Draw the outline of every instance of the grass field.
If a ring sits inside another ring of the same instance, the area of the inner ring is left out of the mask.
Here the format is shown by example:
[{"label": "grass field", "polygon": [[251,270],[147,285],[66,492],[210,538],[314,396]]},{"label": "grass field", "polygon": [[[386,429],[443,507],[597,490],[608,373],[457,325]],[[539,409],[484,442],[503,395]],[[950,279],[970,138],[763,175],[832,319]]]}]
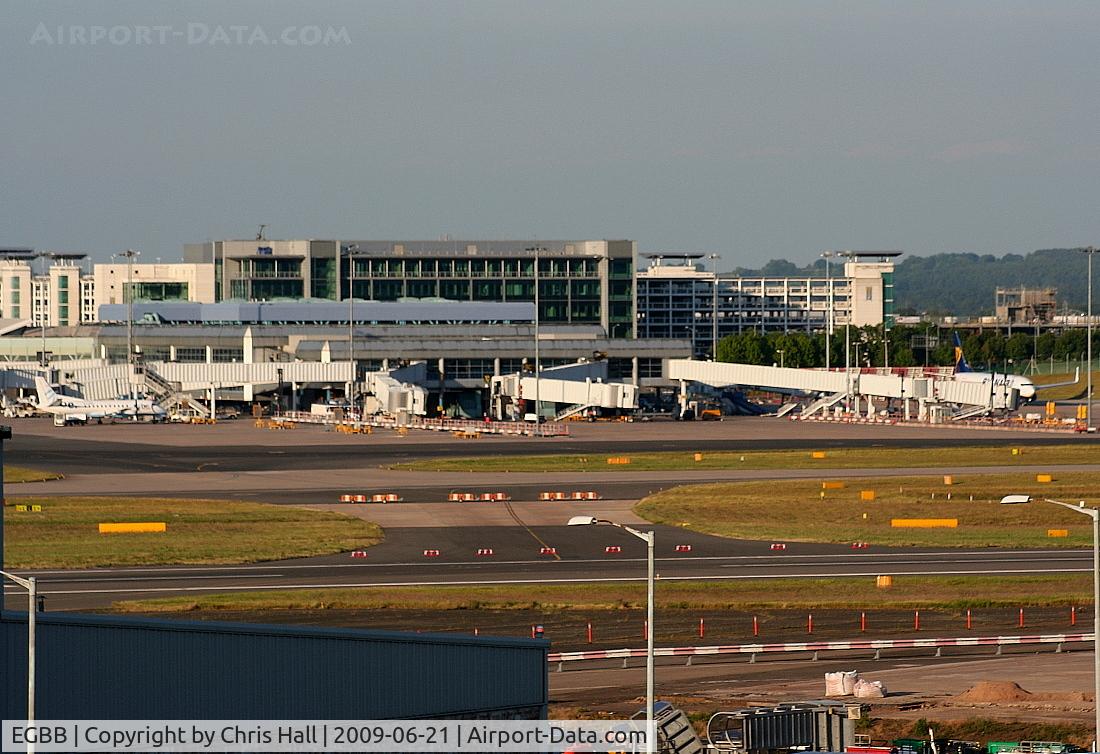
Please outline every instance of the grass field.
[{"label": "grass field", "polygon": [[[19,504],[41,504],[41,512],[17,512],[11,500],[4,508],[6,566],[17,568],[64,568],[124,565],[169,564],[221,564],[260,561],[334,553],[373,544],[383,539],[381,529],[374,524],[338,514],[291,507],[232,501],[88,497],[20,498]],[[99,535],[98,522],[147,522],[167,522],[166,533]]]},{"label": "grass field", "polygon": [[28,468],[5,465],[4,470],[3,479],[5,483],[12,483],[35,482],[46,481],[63,478],[63,475],[58,473]]},{"label": "grass field", "polygon": [[[1091,524],[1089,518],[1040,501],[1027,505],[1001,506],[998,501],[1005,494],[1022,493],[1096,505],[1099,473],[1065,473],[1056,475],[1053,483],[1039,484],[1031,474],[981,475],[954,479],[954,484],[946,487],[940,477],[881,478],[843,481],[844,489],[822,490],[822,480],[796,480],[728,483],[682,486],[647,497],[634,508],[636,513],[651,521],[720,536],[767,541],[864,542],[896,546],[959,547],[1091,547]],[[893,518],[958,519],[958,528],[909,529],[891,527]],[[1056,538],[1048,536],[1049,529],[1066,529],[1069,536]],[[875,491],[875,501],[861,501],[860,494],[864,490]]]},{"label": "grass field", "polygon": [[[1087,574],[998,577],[990,576],[896,577],[892,589],[876,589],[874,578],[770,579],[738,581],[662,581],[655,592],[656,605],[663,610],[689,610],[758,609],[880,607],[959,608],[1079,605],[1089,603],[1093,581]],[[114,609],[123,612],[176,612],[194,610],[306,610],[329,609],[486,610],[600,611],[645,608],[646,600],[645,584],[595,584],[377,588],[269,591],[175,597],[115,603]]]},{"label": "grass field", "polygon": [[[1059,446],[1017,446],[1017,455],[1008,447],[920,448],[869,448],[824,450],[825,458],[814,458],[811,451],[703,452],[701,460],[695,461],[695,452],[615,453],[578,455],[506,456],[425,460],[394,465],[391,469],[417,471],[544,472],[627,471],[670,471],[720,469],[824,469],[962,466],[1010,466],[1065,465],[1100,463],[1100,452],[1093,446],[1075,444]],[[630,464],[607,464],[607,457],[628,455]]]}]

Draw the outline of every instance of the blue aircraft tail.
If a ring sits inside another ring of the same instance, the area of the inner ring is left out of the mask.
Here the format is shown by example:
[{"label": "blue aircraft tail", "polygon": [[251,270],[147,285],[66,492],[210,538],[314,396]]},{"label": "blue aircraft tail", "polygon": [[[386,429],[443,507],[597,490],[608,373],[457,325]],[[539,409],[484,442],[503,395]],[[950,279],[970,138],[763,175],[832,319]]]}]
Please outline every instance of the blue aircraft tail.
[{"label": "blue aircraft tail", "polygon": [[955,372],[969,372],[973,371],[965,358],[960,337],[957,331],[954,334],[954,350]]}]

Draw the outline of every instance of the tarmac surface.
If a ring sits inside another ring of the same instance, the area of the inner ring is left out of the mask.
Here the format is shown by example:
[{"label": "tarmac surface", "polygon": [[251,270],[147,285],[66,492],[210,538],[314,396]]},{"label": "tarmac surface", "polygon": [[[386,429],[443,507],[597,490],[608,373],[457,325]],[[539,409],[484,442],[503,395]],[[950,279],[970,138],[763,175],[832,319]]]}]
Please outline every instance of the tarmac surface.
[{"label": "tarmac surface", "polygon": [[[638,498],[678,484],[730,480],[821,477],[820,470],[599,471],[582,473],[416,472],[386,470],[379,465],[425,457],[574,452],[634,452],[642,450],[879,446],[926,446],[1092,441],[1088,438],[992,432],[949,428],[811,424],[748,418],[704,423],[573,424],[571,438],[485,438],[474,442],[428,432],[347,436],[310,426],[284,431],[262,430],[243,420],[211,426],[124,424],[61,428],[41,420],[13,421],[13,437],[5,449],[9,463],[63,472],[66,478],[41,484],[8,485],[8,498],[47,495],[142,495],[251,500],[336,510],[377,522],[386,529],[386,541],[367,550],[367,558],[350,559],[349,554],[237,566],[115,568],[38,572],[52,609],[102,608],[119,599],[228,591],[337,586],[614,581],[640,580],[644,572],[644,544],[608,527],[565,528],[569,516],[584,514],[651,528],[631,511]],[[1014,552],[992,550],[932,552],[795,543],[776,553],[766,542],[728,540],[664,526],[653,526],[658,541],[658,570],[662,579],[709,579],[919,573],[1023,573],[1078,572],[1089,569],[1088,552]],[[829,477],[961,474],[1032,470],[1014,467],[829,470]],[[345,494],[396,493],[404,502],[384,505],[354,505],[337,502]],[[506,492],[511,502],[448,503],[452,491]],[[596,492],[601,500],[537,502],[539,491]],[[675,553],[675,545],[690,545],[690,552]]]},{"label": "tarmac surface", "polygon": [[1035,444],[1097,443],[1097,438],[1078,434],[960,428],[949,426],[885,426],[795,422],[763,417],[732,417],[720,422],[569,423],[569,437],[544,438],[484,436],[476,440],[460,440],[443,433],[412,431],[405,437],[385,429],[370,435],[344,435],[304,424],[293,430],[263,430],[242,419],[211,425],[132,424],[124,423],[57,428],[45,419],[10,419],[14,438],[4,447],[10,463],[58,470],[68,474],[106,474],[218,470],[234,472],[313,469],[324,470],[386,465],[430,457],[443,457],[677,450],[759,450],[846,447],[912,447]]},{"label": "tarmac surface", "polygon": [[[230,591],[423,584],[504,584],[644,581],[644,544],[609,527],[563,527],[570,515],[587,514],[648,527],[631,512],[639,497],[677,484],[722,480],[818,477],[817,470],[764,471],[590,472],[583,474],[514,474],[394,472],[379,467],[425,457],[578,453],[621,453],[668,450],[688,451],[1096,443],[1094,437],[936,427],[839,425],[747,418],[708,423],[571,424],[571,437],[457,439],[445,434],[378,432],[370,436],[348,436],[309,426],[289,431],[260,430],[246,419],[212,426],[116,425],[58,428],[44,420],[11,420],[14,436],[4,447],[7,463],[62,472],[65,480],[6,487],[8,498],[56,495],[146,495],[243,499],[341,510],[382,524],[387,539],[356,560],[350,554],[233,566],[110,568],[37,572],[49,610],[103,609],[116,600]],[[873,662],[862,656],[758,661],[661,661],[658,694],[696,695],[736,706],[820,697],[822,672],[859,666],[868,677],[886,680],[896,702],[894,714],[922,714],[923,705],[947,703],[937,698],[962,691],[979,678],[1010,678],[1035,691],[1053,677],[1060,689],[1091,689],[1091,652],[1071,651],[1059,654],[1008,653],[1012,662],[978,656],[910,654]],[[1091,571],[1090,551],[917,550],[788,543],[787,550],[771,551],[770,543],[721,539],[666,526],[654,526],[660,580],[982,573],[1075,573]],[[554,703],[591,708],[616,704],[628,710],[645,691],[641,664],[583,664],[549,676]],[[829,477],[995,473],[998,468],[973,469],[830,469]],[[342,493],[397,492],[406,502],[388,505],[346,505],[338,502]],[[447,492],[507,491],[510,503],[446,503]],[[598,491],[603,500],[538,503],[538,491]],[[1065,704],[1049,714],[1065,720],[1092,716]],[[950,714],[996,716],[1006,709],[973,711],[954,705]],[[16,589],[5,589],[8,607],[21,608]],[[675,553],[675,545],[691,545],[689,553]],[[492,556],[477,556],[476,549],[492,549]]]}]

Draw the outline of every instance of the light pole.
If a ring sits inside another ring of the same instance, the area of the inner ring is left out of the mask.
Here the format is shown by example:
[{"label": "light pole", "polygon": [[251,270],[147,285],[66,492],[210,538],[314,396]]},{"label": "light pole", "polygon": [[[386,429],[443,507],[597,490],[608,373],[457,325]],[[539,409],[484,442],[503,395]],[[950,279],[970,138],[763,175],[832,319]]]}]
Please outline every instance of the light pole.
[{"label": "light pole", "polygon": [[525,249],[534,254],[534,300],[535,312],[534,327],[535,389],[534,410],[536,426],[541,423],[540,408],[540,335],[539,331],[540,315],[540,302],[539,281],[541,252],[548,251],[546,247],[536,245]]},{"label": "light pole", "polygon": [[[847,270],[845,270],[845,276],[847,279],[847,306],[845,312],[845,364],[846,388],[845,411],[849,412],[851,408],[852,391],[851,360],[850,327],[853,307],[851,279],[848,276]],[[851,251],[837,252],[837,256],[845,256],[851,262]]]},{"label": "light pole", "polygon": [[718,324],[717,296],[718,288],[718,275],[716,263],[721,256],[715,253],[707,255],[707,259],[711,261],[712,270],[714,277],[712,288],[712,349],[711,360],[717,362]]},{"label": "light pole", "polygon": [[1091,420],[1092,396],[1092,371],[1093,367],[1092,360],[1092,263],[1093,255],[1098,250],[1094,247],[1090,246],[1081,250],[1088,255],[1087,278],[1087,316],[1086,320],[1087,360],[1086,427],[1086,431],[1091,430],[1093,426]]},{"label": "light pole", "polygon": [[[40,313],[41,335],[41,343],[40,366],[44,369],[48,367],[49,363],[47,355],[46,334],[46,325],[48,310],[45,293],[49,293],[49,272],[45,260],[50,255],[46,253],[42,253],[38,256],[43,260],[42,264],[43,286],[44,295],[42,296]],[[46,378],[48,381],[49,377],[47,374]]]},{"label": "light pole", "polygon": [[357,372],[354,354],[354,314],[353,275],[355,254],[359,248],[357,244],[350,244],[343,247],[348,261],[348,309],[349,359],[351,375],[349,381],[348,399],[349,409],[353,411],[356,405],[355,387],[357,376]]},{"label": "light pole", "polygon": [[27,688],[27,721],[35,721],[35,649],[37,586],[35,577],[25,578],[0,570],[0,576],[9,579],[28,591],[28,665]]},{"label": "light pole", "polygon": [[133,370],[134,359],[133,324],[133,301],[134,297],[133,284],[133,262],[136,257],[140,256],[140,252],[128,249],[124,252],[117,253],[115,257],[125,257],[127,261],[127,284],[126,289],[127,311],[127,363],[129,367],[129,377],[131,398],[134,402],[134,416],[136,421],[137,413],[137,401]]},{"label": "light pole", "polygon": [[[1100,511],[1094,508],[1085,507],[1084,500],[1077,505],[1044,498],[1044,502],[1051,503],[1088,516],[1092,519],[1093,539],[1093,591],[1094,603],[1093,607],[1094,619],[1094,694],[1095,720],[1094,743],[1100,745]],[[1012,494],[1003,497],[999,502],[1006,505],[1031,503],[1033,499],[1027,494]],[[1094,745],[1093,752],[1098,748]]]},{"label": "light pole", "polygon": [[647,754],[653,754],[656,750],[655,732],[653,727],[654,713],[654,598],[654,531],[643,532],[626,525],[590,516],[574,516],[567,521],[569,526],[605,524],[617,527],[639,538],[647,543],[647,565],[648,569],[647,586],[647,627],[646,706],[647,743],[646,750]]},{"label": "light pole", "polygon": [[830,264],[831,258],[837,255],[837,252],[829,251],[824,251],[820,256],[825,259],[826,270],[827,308],[825,334],[826,334],[825,367],[828,371],[831,367],[831,336],[833,328],[833,290],[831,278],[831,269]]},{"label": "light pole", "polygon": [[776,353],[779,355],[780,359],[780,365],[779,363],[780,368],[784,368],[784,357],[785,351],[782,349],[776,349]]}]

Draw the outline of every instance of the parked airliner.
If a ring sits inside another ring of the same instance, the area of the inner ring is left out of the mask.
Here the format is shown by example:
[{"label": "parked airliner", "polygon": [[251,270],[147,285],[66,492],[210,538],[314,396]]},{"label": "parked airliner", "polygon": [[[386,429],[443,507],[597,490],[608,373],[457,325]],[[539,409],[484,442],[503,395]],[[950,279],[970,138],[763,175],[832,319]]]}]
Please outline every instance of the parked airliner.
[{"label": "parked airliner", "polygon": [[85,423],[90,420],[101,421],[105,418],[127,418],[150,417],[155,421],[159,421],[166,417],[167,411],[150,399],[89,400],[57,394],[43,377],[36,377],[35,382],[38,395],[38,409],[53,414],[55,424],[60,425],[75,423]]}]

